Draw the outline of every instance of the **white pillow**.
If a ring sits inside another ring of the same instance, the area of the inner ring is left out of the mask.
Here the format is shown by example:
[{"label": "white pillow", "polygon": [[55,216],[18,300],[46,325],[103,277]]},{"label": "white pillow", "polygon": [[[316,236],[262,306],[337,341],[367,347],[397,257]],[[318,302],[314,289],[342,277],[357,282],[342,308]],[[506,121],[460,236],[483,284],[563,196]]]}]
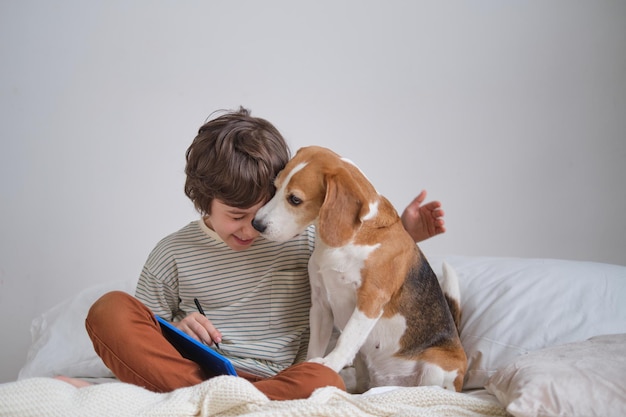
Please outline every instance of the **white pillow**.
[{"label": "white pillow", "polygon": [[18,379],[23,379],[31,377],[64,375],[71,377],[102,378],[114,376],[97,355],[85,329],[85,318],[90,307],[100,296],[109,291],[118,290],[134,293],[137,279],[130,281],[121,281],[103,284],[86,289],[69,299],[55,306],[32,321],[31,328],[32,343],[28,351],[26,363],[19,372]]},{"label": "white pillow", "polygon": [[[444,258],[457,271],[460,280],[462,319],[461,338],[468,357],[468,370],[465,378],[464,389],[483,388],[489,377],[521,355],[550,346],[585,340],[591,337],[605,334],[626,333],[626,267],[600,263],[543,259],[468,257],[453,256]],[[442,258],[428,259],[439,276]]]},{"label": "white pillow", "polygon": [[516,417],[579,416],[592,417],[626,416],[626,334],[595,337],[583,342],[577,342],[544,349],[519,357],[506,367],[498,371],[490,379],[486,387],[506,408],[507,412]]}]

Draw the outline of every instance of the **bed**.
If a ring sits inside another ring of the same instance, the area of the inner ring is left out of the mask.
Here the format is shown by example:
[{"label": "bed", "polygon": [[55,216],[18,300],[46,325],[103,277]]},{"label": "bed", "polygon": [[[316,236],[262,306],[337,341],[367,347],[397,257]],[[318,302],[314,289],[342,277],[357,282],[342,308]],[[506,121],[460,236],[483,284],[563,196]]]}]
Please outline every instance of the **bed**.
[{"label": "bed", "polygon": [[[626,266],[564,260],[446,256],[445,260],[457,270],[460,278],[463,316],[461,338],[469,359],[463,393],[453,393],[434,387],[379,387],[361,395],[351,394],[330,387],[319,389],[308,400],[270,401],[244,379],[228,376],[215,378],[198,385],[165,394],[157,394],[117,381],[96,355],[84,330],[83,320],[91,303],[104,292],[115,289],[133,292],[135,281],[120,281],[87,289],[36,318],[31,325],[32,345],[17,381],[0,385],[0,416],[175,416],[353,416],[597,416],[626,416]],[[90,387],[78,389],[50,377],[56,375],[79,377],[97,383]],[[443,257],[430,257],[430,264],[439,272]]]}]

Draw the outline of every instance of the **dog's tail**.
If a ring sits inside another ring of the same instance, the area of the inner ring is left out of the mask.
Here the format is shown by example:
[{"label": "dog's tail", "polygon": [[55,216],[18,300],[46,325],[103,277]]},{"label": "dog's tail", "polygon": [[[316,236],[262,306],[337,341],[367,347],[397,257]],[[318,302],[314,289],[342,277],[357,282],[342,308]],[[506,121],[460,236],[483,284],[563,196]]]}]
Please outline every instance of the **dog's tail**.
[{"label": "dog's tail", "polygon": [[457,330],[460,335],[461,318],[462,314],[461,309],[461,302],[459,282],[458,276],[456,272],[445,260],[442,265],[443,273],[443,277],[441,281],[441,286],[450,310],[452,314]]}]

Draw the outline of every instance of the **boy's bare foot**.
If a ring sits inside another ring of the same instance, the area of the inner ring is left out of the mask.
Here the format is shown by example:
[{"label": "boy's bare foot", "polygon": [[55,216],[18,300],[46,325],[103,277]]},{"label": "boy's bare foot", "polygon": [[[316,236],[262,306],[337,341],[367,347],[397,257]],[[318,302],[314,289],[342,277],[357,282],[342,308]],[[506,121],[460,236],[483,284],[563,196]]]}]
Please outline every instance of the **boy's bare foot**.
[{"label": "boy's bare foot", "polygon": [[80,379],[63,376],[57,376],[54,378],[65,382],[70,384],[77,388],[80,388],[92,385],[92,384],[86,381]]}]

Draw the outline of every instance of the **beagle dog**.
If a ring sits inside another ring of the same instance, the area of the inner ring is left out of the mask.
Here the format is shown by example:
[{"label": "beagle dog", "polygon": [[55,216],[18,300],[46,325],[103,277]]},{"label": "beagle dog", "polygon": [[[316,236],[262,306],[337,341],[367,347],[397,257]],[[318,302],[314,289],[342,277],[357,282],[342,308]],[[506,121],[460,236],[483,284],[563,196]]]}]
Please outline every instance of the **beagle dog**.
[{"label": "beagle dog", "polygon": [[[299,150],[275,179],[276,195],[257,212],[252,224],[266,239],[286,242],[312,224],[316,225],[316,243],[309,265],[312,300],[310,316],[310,338],[307,359],[326,365],[337,372],[354,362],[357,378],[357,391],[384,385],[404,386],[437,385],[450,390],[461,391],[467,360],[459,336],[460,312],[458,281],[453,269],[444,264],[444,278],[441,284],[419,248],[405,230],[397,212],[389,201],[378,193],[360,170],[352,163],[328,149],[320,147],[307,147]],[[334,326],[341,332],[334,348],[324,357]],[[449,290],[445,296],[441,286]]]}]

